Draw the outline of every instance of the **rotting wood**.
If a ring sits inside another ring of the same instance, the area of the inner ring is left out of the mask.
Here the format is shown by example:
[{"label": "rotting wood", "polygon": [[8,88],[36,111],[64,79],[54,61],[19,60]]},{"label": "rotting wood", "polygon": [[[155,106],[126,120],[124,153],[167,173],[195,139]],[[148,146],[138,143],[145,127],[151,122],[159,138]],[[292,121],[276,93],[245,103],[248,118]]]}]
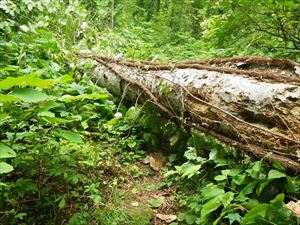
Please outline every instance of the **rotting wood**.
[{"label": "rotting wood", "polygon": [[[179,115],[184,111],[186,115],[186,125],[211,135],[228,144],[238,148],[261,159],[268,151],[273,153],[267,160],[271,162],[275,160],[280,161],[285,168],[294,173],[300,173],[299,161],[300,157],[300,79],[298,75],[293,73],[293,67],[299,64],[286,60],[278,60],[260,57],[245,57],[193,62],[163,64],[156,62],[126,60],[117,60],[101,56],[79,53],[80,57],[93,59],[99,63],[94,70],[94,78],[98,84],[105,87],[116,95],[122,95],[124,84],[129,85],[126,95],[130,98],[136,98],[139,91],[144,93],[144,100],[151,102],[175,121],[180,122]],[[243,69],[229,68],[228,63],[246,62],[267,67],[276,67],[277,74],[269,72],[267,68],[258,72],[251,69]],[[160,86],[167,85],[173,89],[170,93],[162,93]]]}]

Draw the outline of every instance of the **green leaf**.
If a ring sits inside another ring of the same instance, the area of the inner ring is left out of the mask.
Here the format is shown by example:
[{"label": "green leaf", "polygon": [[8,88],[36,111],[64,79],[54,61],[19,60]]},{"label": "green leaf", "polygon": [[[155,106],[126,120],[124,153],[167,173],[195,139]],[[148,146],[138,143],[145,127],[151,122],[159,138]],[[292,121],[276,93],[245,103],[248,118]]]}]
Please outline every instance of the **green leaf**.
[{"label": "green leaf", "polygon": [[0,68],[0,71],[17,71],[19,68],[19,66],[11,65],[6,66],[8,67]]},{"label": "green leaf", "polygon": [[286,196],[282,193],[281,193],[277,195],[274,199],[270,201],[272,204],[278,204],[278,202],[281,206],[282,205],[285,197]]},{"label": "green leaf", "polygon": [[189,150],[185,151],[184,156],[186,159],[191,160],[195,160],[197,157],[197,152],[195,148],[193,147],[188,147],[188,149]]},{"label": "green leaf", "polygon": [[65,207],[65,199],[66,198],[62,197],[59,202],[58,207],[61,209]]},{"label": "green leaf", "polygon": [[83,129],[87,129],[89,126],[87,122],[87,120],[85,120],[81,122],[81,127],[82,125]]},{"label": "green leaf", "polygon": [[257,200],[255,199],[249,199],[249,200],[242,203],[241,204],[244,208],[249,209],[250,209],[258,205],[259,204],[261,203]]},{"label": "green leaf", "polygon": [[14,169],[11,165],[4,162],[0,162],[0,174],[8,173],[14,170]]},{"label": "green leaf", "polygon": [[21,25],[20,28],[25,32],[27,32],[31,29],[26,25]]},{"label": "green leaf", "polygon": [[27,214],[28,213],[17,213],[19,214],[15,215],[15,218],[22,220],[24,219],[25,216],[26,218]]},{"label": "green leaf", "polygon": [[58,129],[55,130],[51,132],[53,134],[58,137],[64,138],[65,139],[73,143],[75,143],[82,144],[83,142],[80,135],[79,134],[69,130],[66,130],[58,128]]},{"label": "green leaf", "polygon": [[235,222],[237,222],[239,225],[240,223],[242,219],[242,218],[239,213],[228,213],[228,215],[223,218],[228,218],[229,220],[230,225],[234,223]]},{"label": "green leaf", "polygon": [[245,195],[252,194],[254,189],[257,185],[257,182],[252,182],[248,184],[242,189],[241,194]]},{"label": "green leaf", "polygon": [[291,193],[295,193],[297,189],[296,187],[295,180],[294,181],[291,177],[287,176],[286,180],[287,182],[285,186],[287,192]]},{"label": "green leaf", "polygon": [[91,198],[95,204],[100,204],[102,201],[102,196],[94,194],[92,195],[90,195],[89,198]]},{"label": "green leaf", "polygon": [[241,225],[253,225],[258,224],[257,222],[261,219],[265,217],[267,209],[268,209],[269,205],[265,203],[261,204],[260,204],[248,211],[244,217],[241,223]]},{"label": "green leaf", "polygon": [[243,171],[240,169],[225,169],[227,170],[222,170],[221,173],[226,176],[230,176],[234,177],[241,173]]},{"label": "green leaf", "polygon": [[19,98],[23,101],[26,102],[35,102],[44,101],[50,98],[49,97],[47,94],[46,94],[40,91],[30,88],[18,88],[14,90],[8,95],[13,96]]},{"label": "green leaf", "polygon": [[283,193],[279,194],[274,198],[274,199],[270,201],[271,203],[268,208],[266,214],[266,218],[270,221],[276,221],[277,224],[294,224],[291,219],[293,213],[286,207],[284,203],[284,199],[285,197]]},{"label": "green leaf", "polygon": [[213,186],[207,185],[207,187],[203,189],[202,189],[201,193],[203,197],[203,201],[207,201],[208,200],[219,196],[223,196],[225,193],[224,189],[218,188],[217,186]]},{"label": "green leaf", "polygon": [[259,174],[263,172],[262,166],[262,162],[261,161],[257,161],[252,164],[252,168],[246,170],[246,171],[252,178],[257,179],[259,178]]},{"label": "green leaf", "polygon": [[175,222],[173,222],[168,225],[179,225],[179,223]]},{"label": "green leaf", "polygon": [[65,124],[69,122],[68,120],[56,117],[40,116],[40,120],[41,119],[49,123],[54,124]]},{"label": "green leaf", "polygon": [[55,114],[49,111],[46,111],[38,113],[38,116],[44,117],[43,116],[54,118],[55,116]]},{"label": "green leaf", "polygon": [[246,196],[253,193],[256,186],[257,186],[257,182],[252,182],[250,183],[249,183],[244,187],[236,198],[236,200],[242,202],[246,200],[247,198]]},{"label": "green leaf", "polygon": [[137,144],[137,141],[132,140],[127,143],[128,147],[132,148],[132,149],[137,146],[138,142]]},{"label": "green leaf", "polygon": [[210,200],[202,206],[201,215],[201,217],[203,217],[209,214],[214,211],[220,206],[223,204],[221,203],[220,198],[222,196],[218,196]]},{"label": "green leaf", "polygon": [[9,187],[9,185],[2,182],[0,182],[0,187]]},{"label": "green leaf", "polygon": [[38,112],[42,112],[47,111],[53,108],[60,106],[61,104],[54,101],[46,101],[48,102],[43,102],[39,103],[39,108],[37,110]]},{"label": "green leaf", "polygon": [[56,83],[62,83],[60,84],[65,83],[72,81],[74,79],[69,75],[65,75],[60,77],[56,80],[53,81]]},{"label": "green leaf", "polygon": [[119,119],[117,118],[113,118],[107,122],[106,125],[111,126],[113,126],[119,123]]},{"label": "green leaf", "polygon": [[162,204],[164,204],[165,201],[162,199],[151,198],[148,200],[148,204],[149,203],[151,207],[155,208],[159,208]]},{"label": "green leaf", "polygon": [[22,100],[20,98],[8,95],[0,94],[0,102],[18,102]]},{"label": "green leaf", "polygon": [[186,177],[186,175],[189,179],[190,178],[195,175],[198,174],[199,169],[200,171],[201,165],[195,165],[191,163],[181,172],[183,172],[182,177]]},{"label": "green leaf", "polygon": [[246,183],[245,180],[246,182],[246,176],[247,178],[246,174],[240,174],[238,175],[233,178],[233,182],[238,185],[242,185]]},{"label": "green leaf", "polygon": [[227,207],[231,202],[234,198],[234,193],[232,192],[226,192],[221,199],[221,201],[224,207]]},{"label": "green leaf", "polygon": [[73,96],[69,95],[65,95],[60,98],[61,101],[66,102],[78,101],[82,100],[91,99],[106,99],[110,96],[107,94],[81,94],[83,95]]},{"label": "green leaf", "polygon": [[272,180],[267,180],[258,185],[258,188],[256,190],[256,194],[259,196],[264,189]]},{"label": "green leaf", "polygon": [[5,158],[12,158],[16,157],[16,155],[15,151],[6,145],[2,143],[0,143],[0,159]]},{"label": "green leaf", "polygon": [[169,162],[171,162],[171,163],[176,161],[178,156],[177,154],[170,154],[168,157]]},{"label": "green leaf", "polygon": [[187,213],[179,213],[178,215],[178,219],[176,220],[180,221],[184,221],[188,224],[194,224],[197,218],[197,215],[196,215],[189,213],[185,212]]},{"label": "green leaf", "polygon": [[283,171],[284,173],[285,169],[281,164],[280,161],[276,160],[275,160],[273,164],[274,168],[275,168],[280,171]]},{"label": "green leaf", "polygon": [[10,118],[9,114],[8,113],[0,112],[0,120],[1,122],[6,120]]},{"label": "green leaf", "polygon": [[286,174],[280,171],[276,170],[273,170],[273,169],[269,171],[268,175],[268,179],[277,179],[281,178],[286,177]]},{"label": "green leaf", "polygon": [[6,90],[10,89],[13,87],[25,87],[30,86],[44,88],[49,88],[53,86],[54,84],[52,80],[42,79],[38,77],[37,77],[35,73],[31,73],[30,75],[26,75],[17,77],[9,77],[0,82],[0,87],[1,89]]},{"label": "green leaf", "polygon": [[214,177],[214,180],[218,181],[222,181],[227,179],[227,176],[223,175],[218,175]]},{"label": "green leaf", "polygon": [[135,121],[141,114],[142,109],[137,107],[132,107],[128,109],[125,115],[126,120],[130,122],[131,121]]}]

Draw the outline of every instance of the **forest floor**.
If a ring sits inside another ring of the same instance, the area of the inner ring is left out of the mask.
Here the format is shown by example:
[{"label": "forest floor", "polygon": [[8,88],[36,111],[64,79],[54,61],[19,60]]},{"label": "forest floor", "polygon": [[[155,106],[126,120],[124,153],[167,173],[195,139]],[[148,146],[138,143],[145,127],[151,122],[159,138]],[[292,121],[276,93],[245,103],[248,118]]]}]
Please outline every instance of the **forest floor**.
[{"label": "forest floor", "polygon": [[[137,175],[130,175],[118,191],[126,196],[119,204],[119,208],[130,216],[133,222],[137,225],[141,224],[142,225],[150,224],[157,225],[165,225],[170,224],[178,218],[176,216],[180,210],[179,206],[175,199],[176,187],[172,186],[168,187],[164,181],[164,178],[158,170],[156,172],[157,168],[153,169],[153,165],[142,163],[136,163],[134,167],[137,171],[143,171]],[[128,172],[132,174],[132,170]]]}]

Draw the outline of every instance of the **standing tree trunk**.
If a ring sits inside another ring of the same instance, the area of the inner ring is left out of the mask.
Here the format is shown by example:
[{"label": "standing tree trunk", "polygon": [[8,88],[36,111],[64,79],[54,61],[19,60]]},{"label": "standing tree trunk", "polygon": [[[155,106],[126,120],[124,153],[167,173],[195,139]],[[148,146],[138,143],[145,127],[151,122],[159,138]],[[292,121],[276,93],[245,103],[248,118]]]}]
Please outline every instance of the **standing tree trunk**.
[{"label": "standing tree trunk", "polygon": [[148,61],[116,60],[98,56],[85,54],[78,54],[82,57],[90,58],[98,62],[93,74],[95,82],[99,85],[105,87],[112,93],[116,95],[126,94],[127,98],[135,99],[144,96],[143,100],[153,104],[173,119],[180,121],[180,116],[185,114],[185,124],[213,136],[229,145],[236,147],[255,157],[262,158],[269,152],[273,153],[266,159],[269,161],[278,160],[289,172],[300,173],[299,161],[300,157],[300,76],[293,70],[300,69],[300,65],[292,61],[257,57],[240,57],[199,62],[195,61],[179,63],[162,64]]}]

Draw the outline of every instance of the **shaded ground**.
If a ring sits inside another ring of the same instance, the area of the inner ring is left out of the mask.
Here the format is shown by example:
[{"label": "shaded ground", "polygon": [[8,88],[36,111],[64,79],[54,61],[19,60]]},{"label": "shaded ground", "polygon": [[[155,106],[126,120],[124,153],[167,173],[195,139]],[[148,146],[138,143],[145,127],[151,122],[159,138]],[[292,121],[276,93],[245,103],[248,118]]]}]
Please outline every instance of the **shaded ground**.
[{"label": "shaded ground", "polygon": [[163,225],[170,224],[176,221],[175,217],[179,210],[179,206],[175,200],[173,200],[173,196],[176,190],[174,186],[161,188],[161,186],[165,186],[164,183],[163,178],[159,171],[153,171],[149,165],[145,165],[141,163],[137,163],[136,166],[142,173],[137,177],[132,176],[128,176],[128,181],[121,187],[121,191],[127,193],[128,197],[121,204],[121,208],[126,212],[133,218],[140,218],[139,224],[143,224]]}]

